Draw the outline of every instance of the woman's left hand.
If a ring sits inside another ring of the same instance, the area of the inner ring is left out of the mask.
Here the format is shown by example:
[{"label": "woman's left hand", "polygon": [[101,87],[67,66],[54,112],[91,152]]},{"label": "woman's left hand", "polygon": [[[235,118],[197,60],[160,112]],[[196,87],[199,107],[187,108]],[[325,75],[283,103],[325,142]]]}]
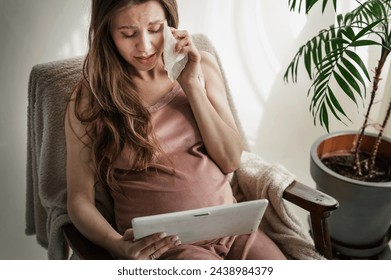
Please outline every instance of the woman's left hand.
[{"label": "woman's left hand", "polygon": [[171,28],[173,35],[177,42],[175,49],[176,52],[184,54],[188,56],[188,61],[185,67],[181,73],[178,78],[178,82],[183,86],[187,84],[190,84],[194,82],[199,82],[199,77],[203,77],[201,66],[201,55],[192,41],[190,36],[188,32],[184,31],[176,30],[175,28]]}]

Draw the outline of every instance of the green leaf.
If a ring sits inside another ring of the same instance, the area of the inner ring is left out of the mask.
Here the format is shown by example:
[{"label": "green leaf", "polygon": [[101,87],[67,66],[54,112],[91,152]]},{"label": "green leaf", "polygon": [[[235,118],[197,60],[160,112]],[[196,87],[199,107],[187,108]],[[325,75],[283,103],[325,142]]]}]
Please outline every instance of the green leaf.
[{"label": "green leaf", "polygon": [[[323,0],[322,9],[322,13],[324,13],[326,7],[328,2],[328,0]],[[336,5],[335,1],[337,0],[332,1],[334,2],[334,10],[336,10],[335,5]]]},{"label": "green leaf", "polygon": [[380,23],[381,22],[383,22],[383,20],[379,20],[377,21],[376,21],[370,24],[358,32],[355,37],[356,40],[360,38],[365,35],[367,35],[368,32],[371,33],[373,32],[374,27]]},{"label": "green leaf", "polygon": [[323,0],[322,8],[322,12],[323,14],[327,5],[328,0]]},{"label": "green leaf", "polygon": [[351,121],[346,114],[343,109],[330,87],[328,87],[328,96],[334,107],[343,115],[350,121]]},{"label": "green leaf", "polygon": [[347,94],[351,100],[357,105],[358,105],[355,97],[353,92],[349,86],[346,82],[337,72],[333,72],[335,78],[338,84],[343,91],[343,92]]},{"label": "green leaf", "polygon": [[319,0],[306,0],[306,11],[307,15],[308,13],[312,8],[318,1]]},{"label": "green leaf", "polygon": [[326,92],[327,87],[326,87],[328,83],[328,79],[325,83],[323,83],[317,87],[315,87],[313,95],[311,100],[310,109],[312,110],[317,107],[319,102],[324,96]]},{"label": "green leaf", "polygon": [[356,92],[362,97],[361,93],[361,89],[360,87],[351,73],[342,66],[339,64],[337,64],[337,67],[339,71],[342,75],[343,77]]},{"label": "green leaf", "polygon": [[318,50],[319,46],[318,46],[316,38],[315,38],[313,39],[312,40],[312,60],[314,64],[316,67],[317,69],[318,67]]},{"label": "green leaf", "polygon": [[338,50],[336,51],[331,52],[326,56],[325,56],[321,62],[321,64],[322,68],[329,67],[333,67],[336,62],[337,62],[340,57],[340,54]]},{"label": "green leaf", "polygon": [[[324,94],[329,82],[326,76],[324,79],[317,81],[316,85],[314,87],[314,92],[313,96],[315,99],[320,95]],[[316,106],[316,100],[314,103],[314,106]]]},{"label": "green leaf", "polygon": [[378,4],[379,4],[381,3],[376,4],[376,3],[377,2],[373,3],[371,11],[374,15],[377,18],[381,18],[383,14],[383,10],[382,9]]},{"label": "green leaf", "polygon": [[361,59],[355,52],[348,50],[345,51],[348,56],[359,66],[369,81],[370,80],[371,80],[368,72],[364,63]]},{"label": "green leaf", "polygon": [[306,70],[309,76],[312,78],[312,74],[311,61],[311,44],[309,43],[304,55],[304,62]]},{"label": "green leaf", "polygon": [[[292,6],[291,5],[291,10],[295,10],[296,6],[296,0],[294,0]],[[301,10],[302,2],[304,0],[300,0],[299,5],[298,11],[300,14]]]},{"label": "green leaf", "polygon": [[338,37],[336,38],[334,38],[330,39],[330,41],[340,48],[342,46],[344,45],[342,44],[350,44],[350,42],[345,39]]},{"label": "green leaf", "polygon": [[322,75],[319,75],[315,81],[313,83],[311,89],[312,87],[314,92],[313,95],[313,100],[318,95],[319,91],[323,91],[325,90],[325,86],[328,84],[330,75],[324,74],[324,76],[322,72]]},{"label": "green leaf", "polygon": [[356,79],[360,81],[363,86],[364,90],[366,89],[366,85],[365,82],[357,68],[347,59],[345,57],[341,57],[341,61],[348,70]]},{"label": "green leaf", "polygon": [[344,16],[342,14],[338,14],[336,18],[338,26],[340,26],[344,25]]},{"label": "green leaf", "polygon": [[333,42],[333,38],[338,38],[336,33],[335,30],[334,26],[332,25],[330,28],[329,32],[330,36],[330,40],[328,41],[332,44],[331,45],[332,50],[338,49],[339,48],[338,44],[334,41]]},{"label": "green leaf", "polygon": [[317,54],[317,59],[319,63],[318,64],[320,65],[322,61],[324,55],[323,52],[323,45],[327,44],[326,43],[324,40],[323,35],[319,44],[318,43]]},{"label": "green leaf", "polygon": [[329,132],[329,119],[327,109],[324,103],[323,104],[319,115],[320,117],[320,122],[323,127]]},{"label": "green leaf", "polygon": [[335,112],[334,106],[330,101],[330,100],[326,94],[326,102],[328,107],[331,111],[335,118],[341,122],[342,122],[341,118],[339,116],[336,111]]},{"label": "green leaf", "polygon": [[293,81],[297,82],[297,75],[299,63],[297,62],[295,66],[296,67],[292,67],[292,72],[296,73],[295,74],[295,80]]},{"label": "green leaf", "polygon": [[345,33],[344,34],[351,40],[353,40],[355,38],[355,34],[353,29],[349,26],[348,25],[345,29]]},{"label": "green leaf", "polygon": [[331,75],[332,71],[331,67],[330,70],[326,72],[327,71],[320,72],[316,79],[311,86],[311,87],[308,92],[308,95],[311,94],[311,88],[313,92],[311,100],[310,109],[311,110],[312,110],[317,107],[319,102],[324,99],[324,94],[325,96],[326,92]]},{"label": "green leaf", "polygon": [[[329,60],[325,59],[320,63],[321,67],[318,72],[319,77],[320,76],[322,75],[326,75],[330,76],[332,71],[335,66],[335,57],[333,57]],[[319,78],[318,76],[317,78]]]},{"label": "green leaf", "polygon": [[350,43],[350,46],[353,47],[365,46],[376,45],[380,45],[381,47],[381,44],[375,41],[371,40],[357,40],[359,41],[354,41]]},{"label": "green leaf", "polygon": [[325,50],[326,54],[329,54],[331,50],[331,43],[329,37],[329,33],[326,33],[324,41],[325,43]]}]

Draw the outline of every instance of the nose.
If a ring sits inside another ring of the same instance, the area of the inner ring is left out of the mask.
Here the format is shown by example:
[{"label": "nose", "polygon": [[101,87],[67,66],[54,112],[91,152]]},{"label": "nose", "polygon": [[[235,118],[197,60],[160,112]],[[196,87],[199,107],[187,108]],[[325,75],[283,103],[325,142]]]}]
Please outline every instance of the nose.
[{"label": "nose", "polygon": [[138,41],[138,46],[137,46],[139,51],[143,52],[148,53],[148,52],[152,47],[152,41],[150,35],[146,32],[142,32],[140,38],[139,43]]}]

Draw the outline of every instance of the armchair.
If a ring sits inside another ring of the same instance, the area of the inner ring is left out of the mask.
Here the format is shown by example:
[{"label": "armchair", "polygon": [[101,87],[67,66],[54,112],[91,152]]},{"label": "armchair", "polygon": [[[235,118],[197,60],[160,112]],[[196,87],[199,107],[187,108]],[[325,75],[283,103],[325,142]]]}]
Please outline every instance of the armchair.
[{"label": "armchair", "polygon": [[[26,234],[36,234],[38,243],[48,249],[48,259],[64,259],[69,258],[69,248],[81,259],[112,259],[111,255],[85,238],[70,221],[66,208],[66,182],[65,173],[66,153],[64,129],[64,118],[67,101],[76,83],[81,76],[83,56],[65,60],[42,64],[34,66],[30,74],[28,104],[28,133],[26,223]],[[332,258],[331,245],[327,222],[327,218],[333,210],[337,209],[338,203],[335,199],[314,189],[300,183],[287,174],[288,181],[280,186],[281,193],[275,205],[285,205],[283,201],[287,200],[310,212],[311,228],[314,244],[304,236],[293,231],[294,238],[303,238],[302,244],[315,251],[314,256],[318,254],[327,258]],[[246,175],[245,161],[242,169],[232,175],[232,185],[239,201],[245,199],[255,199],[254,194],[259,196],[260,190],[255,191],[251,190],[252,196],[238,186]],[[193,35],[193,40],[199,49],[212,53],[218,61],[224,78],[224,73],[217,53],[206,37],[202,35]],[[100,193],[103,199],[98,199],[97,206],[108,220],[111,220],[110,205],[110,199],[104,191]],[[258,163],[263,166],[269,166],[255,155],[247,152],[247,162]],[[228,99],[240,131],[242,131],[228,87],[226,82]],[[289,258],[301,258],[300,255],[291,254]],[[257,176],[264,176],[256,170]]]}]

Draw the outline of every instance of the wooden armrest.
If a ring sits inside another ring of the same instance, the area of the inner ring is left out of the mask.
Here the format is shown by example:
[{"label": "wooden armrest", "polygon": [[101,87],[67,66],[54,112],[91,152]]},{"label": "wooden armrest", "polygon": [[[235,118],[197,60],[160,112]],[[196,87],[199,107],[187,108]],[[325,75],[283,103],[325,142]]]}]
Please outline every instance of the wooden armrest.
[{"label": "wooden armrest", "polygon": [[328,226],[327,219],[331,214],[332,211],[336,210],[339,206],[338,201],[332,197],[324,193],[303,184],[299,182],[295,181],[283,192],[283,198],[310,212],[311,228],[316,249],[329,260],[333,258],[330,235]]},{"label": "wooden armrest", "polygon": [[327,212],[333,211],[337,209],[339,205],[338,201],[332,197],[322,192],[303,184],[299,182],[295,181],[288,187],[284,190],[283,198],[306,210],[310,212],[316,211],[317,212]]},{"label": "wooden armrest", "polygon": [[83,236],[76,228],[73,224],[69,224],[62,227],[63,233],[68,244],[74,252],[78,255],[80,259],[89,260],[110,260],[114,259],[112,255],[107,251],[101,247],[93,243]]}]

